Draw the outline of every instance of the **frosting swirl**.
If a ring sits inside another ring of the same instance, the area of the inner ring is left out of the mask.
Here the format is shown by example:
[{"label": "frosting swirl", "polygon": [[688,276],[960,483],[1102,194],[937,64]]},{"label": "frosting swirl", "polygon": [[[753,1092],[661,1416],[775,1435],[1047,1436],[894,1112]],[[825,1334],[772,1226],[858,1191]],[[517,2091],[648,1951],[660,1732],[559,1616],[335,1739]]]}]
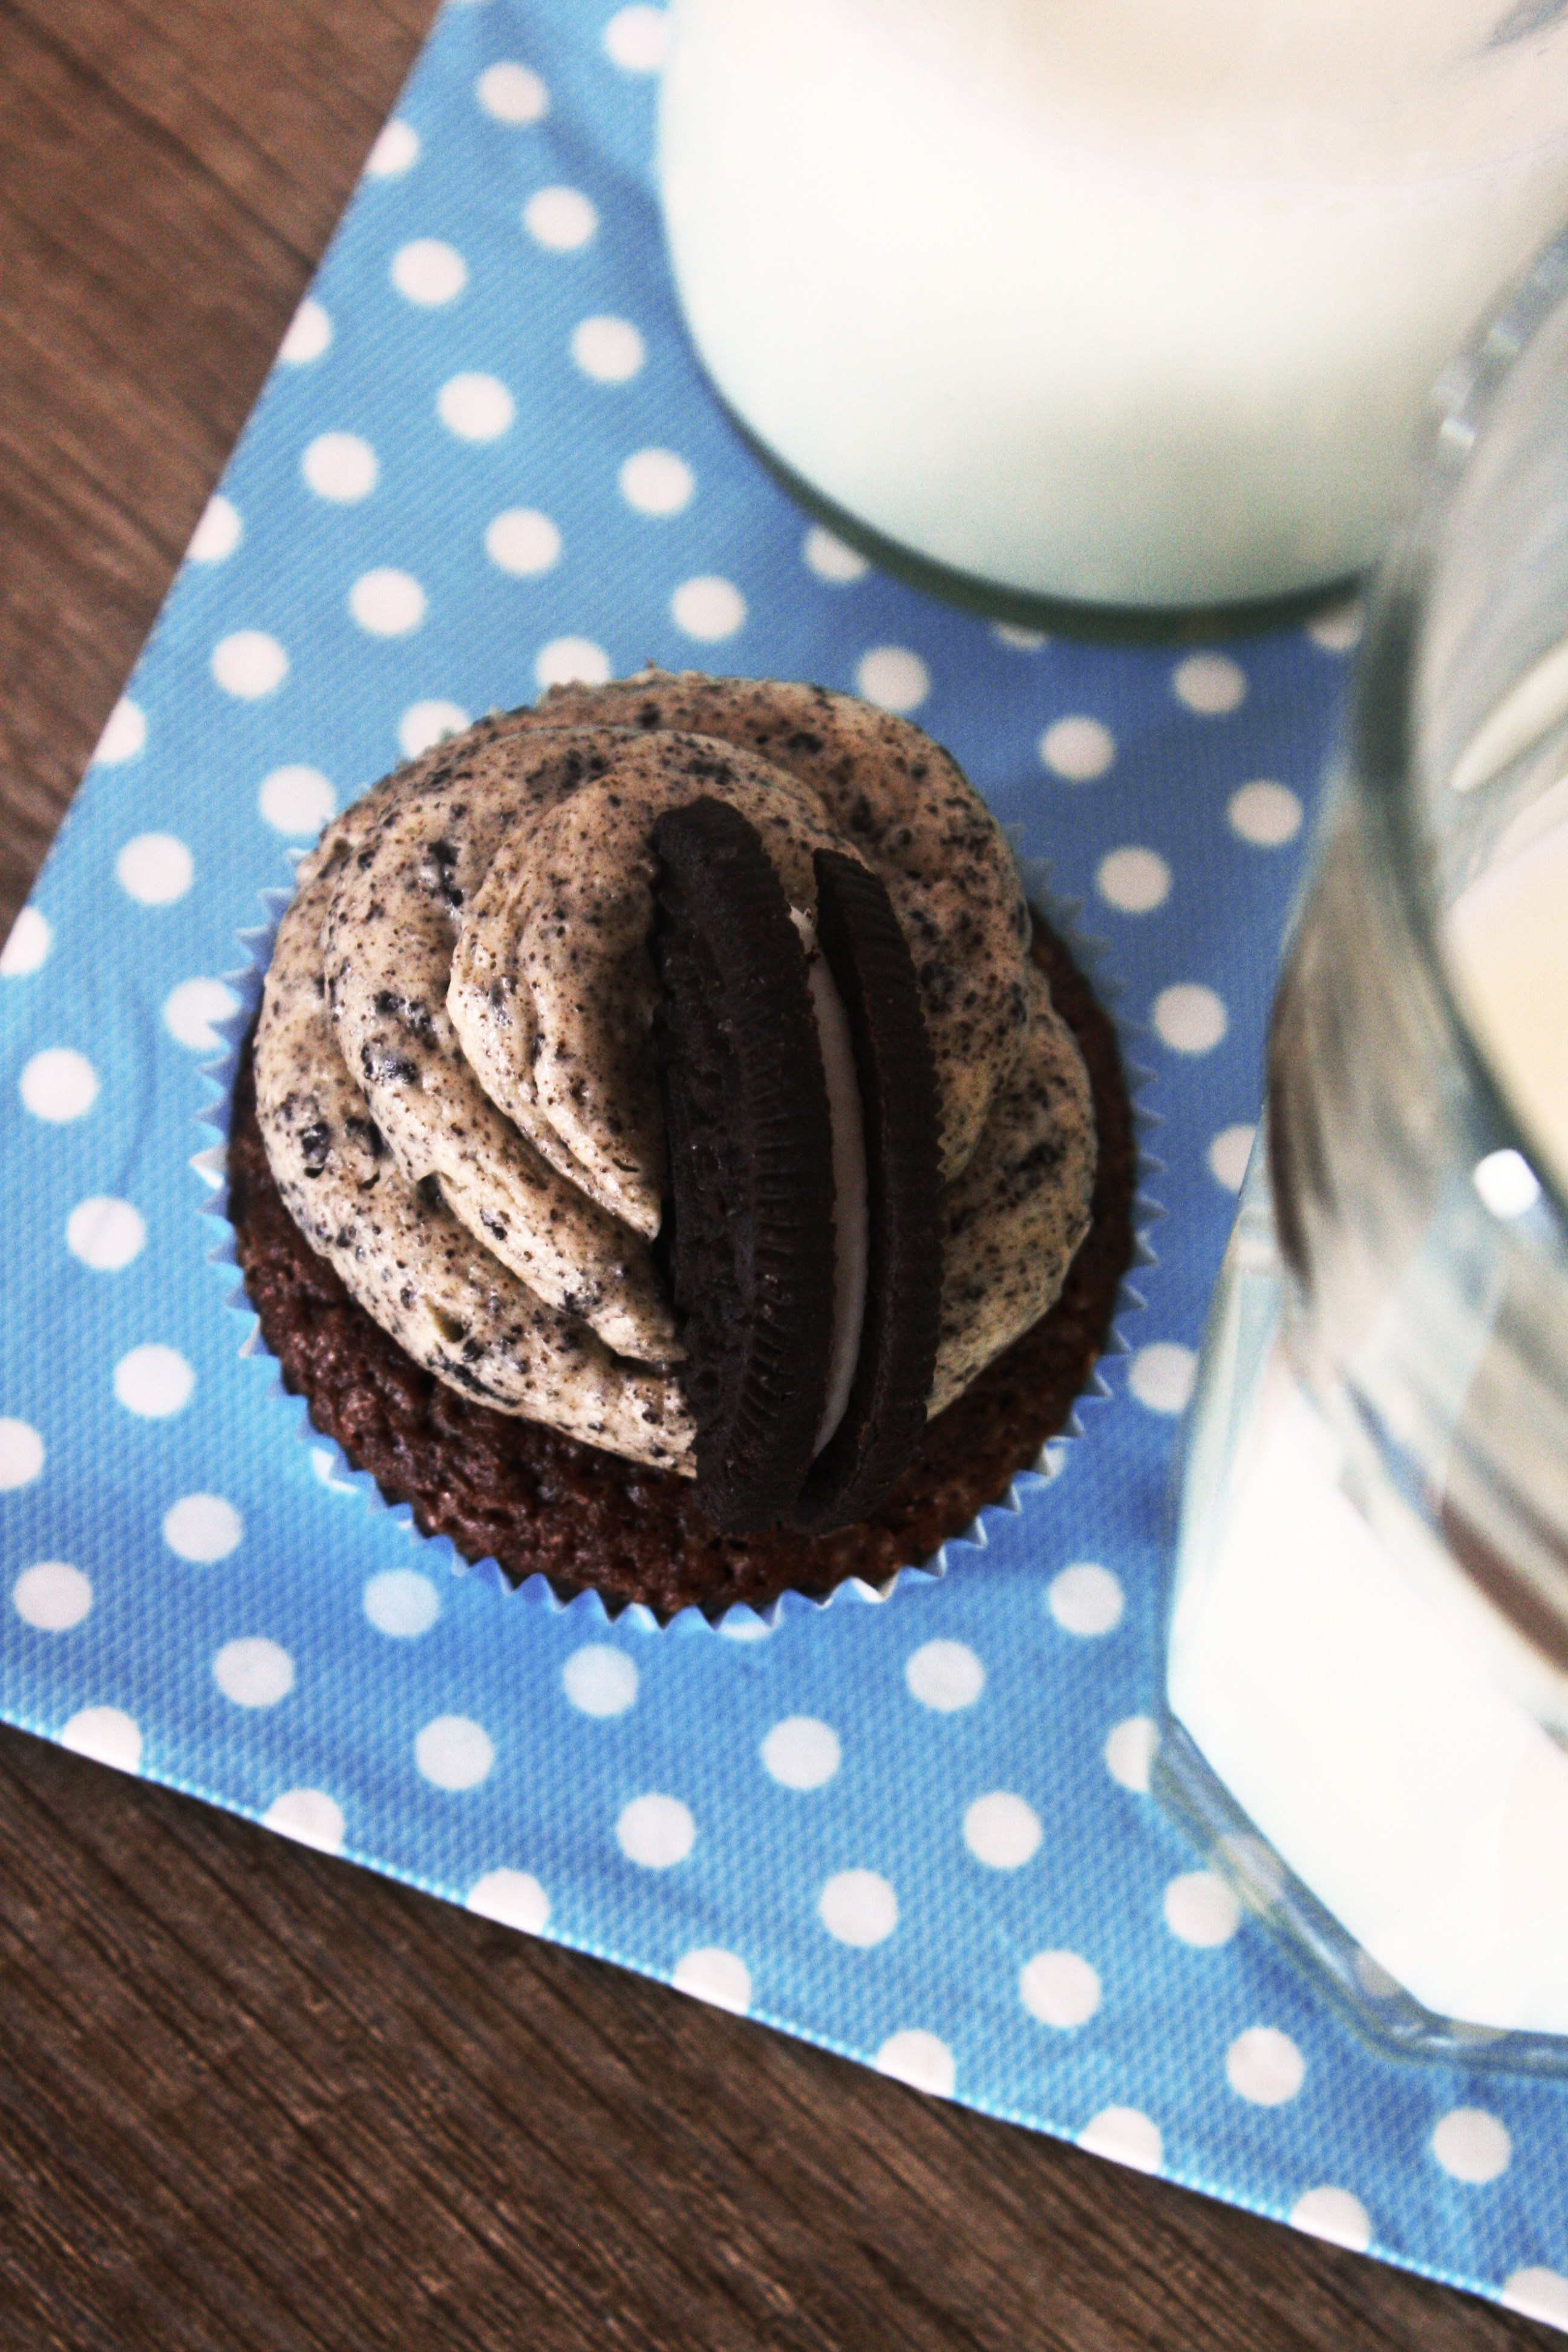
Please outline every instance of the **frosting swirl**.
[{"label": "frosting swirl", "polygon": [[387,778],[333,822],[306,861],[278,934],[255,1045],[258,1118],[274,1176],[294,1221],[369,1312],[423,1365],[466,1393],[652,1465],[689,1470],[692,1434],[679,1381],[679,1339],[653,1253],[665,1192],[665,1151],[651,1035],[658,987],[647,950],[655,869],[649,835],[662,810],[705,794],[731,802],[755,826],[794,905],[813,913],[812,852],[833,846],[879,872],[910,947],[937,1076],[944,1193],[942,1326],[931,1412],[938,1412],[1054,1299],[1087,1223],[1096,1153],[1088,1079],[1028,951],[1030,919],[1005,840],[956,765],[914,727],[823,689],[649,673],[611,688],[555,689],[537,709],[492,718]]}]

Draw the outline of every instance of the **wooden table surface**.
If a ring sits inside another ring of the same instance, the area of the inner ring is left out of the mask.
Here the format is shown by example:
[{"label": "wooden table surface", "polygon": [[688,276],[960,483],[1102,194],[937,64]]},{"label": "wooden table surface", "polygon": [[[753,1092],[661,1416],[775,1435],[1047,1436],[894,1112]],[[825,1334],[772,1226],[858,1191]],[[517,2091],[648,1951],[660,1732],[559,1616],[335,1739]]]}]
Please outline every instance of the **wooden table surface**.
[{"label": "wooden table surface", "polygon": [[[18,2352],[259,2352],[372,2347],[1062,2347],[1064,2352],[1491,2352],[1562,2339],[1485,2305],[913,2092],[620,1972],[522,1937],[17,1734],[0,1735],[0,2339]],[[24,896],[362,161],[426,30],[429,0],[0,0],[0,934]]]}]

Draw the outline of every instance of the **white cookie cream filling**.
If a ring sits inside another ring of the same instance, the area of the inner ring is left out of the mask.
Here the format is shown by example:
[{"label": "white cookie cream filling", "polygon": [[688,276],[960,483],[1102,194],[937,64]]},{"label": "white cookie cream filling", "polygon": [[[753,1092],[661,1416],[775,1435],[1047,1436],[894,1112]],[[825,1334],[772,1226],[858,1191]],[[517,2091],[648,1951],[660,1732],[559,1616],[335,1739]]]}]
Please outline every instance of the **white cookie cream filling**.
[{"label": "white cookie cream filling", "polygon": [[868,1254],[868,1208],[863,1108],[847,1012],[825,956],[821,953],[812,916],[793,905],[789,912],[806,953],[811,999],[826,1087],[831,1126],[834,1191],[834,1319],[825,1406],[814,1444],[814,1457],[821,1453],[837,1432],[847,1409],[859,1356],[865,1315]]}]

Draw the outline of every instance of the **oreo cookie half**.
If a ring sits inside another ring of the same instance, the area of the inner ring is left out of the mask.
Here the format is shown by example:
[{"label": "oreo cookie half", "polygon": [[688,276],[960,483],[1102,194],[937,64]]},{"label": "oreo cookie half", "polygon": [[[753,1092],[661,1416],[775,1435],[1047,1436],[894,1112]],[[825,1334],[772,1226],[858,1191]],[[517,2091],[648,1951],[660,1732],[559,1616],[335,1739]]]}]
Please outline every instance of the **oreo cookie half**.
[{"label": "oreo cookie half", "polygon": [[655,1032],[669,1161],[669,1197],[662,1235],[686,1356],[682,1377],[696,1431],[697,1502],[719,1533],[748,1534],[783,1524],[800,1493],[811,1462],[826,1402],[834,1320],[833,1129],[805,957],[783,887],[752,826],[730,804],[706,797],[661,815],[651,836],[660,868],[650,949],[663,991]]},{"label": "oreo cookie half", "polygon": [[662,816],[652,834],[660,876],[651,950],[664,992],[655,1027],[671,1173],[664,1240],[685,1351],[684,1385],[696,1428],[697,1501],[720,1533],[752,1535],[784,1524],[814,1535],[855,1523],[882,1502],[911,1462],[921,1438],[937,1346],[941,1285],[938,1092],[911,958],[883,884],[853,857],[816,853],[818,961],[808,961],[796,917],[754,830],[730,804],[705,798]]},{"label": "oreo cookie half", "polygon": [[854,1378],[841,1419],[811,1465],[789,1523],[805,1534],[825,1533],[864,1518],[885,1500],[914,1457],[923,1433],[938,1343],[941,1290],[939,1114],[935,1068],[922,1017],[913,961],[885,887],[874,872],[839,852],[816,852],[817,939],[847,1018],[860,1097],[866,1174],[867,1267],[864,1312]]}]

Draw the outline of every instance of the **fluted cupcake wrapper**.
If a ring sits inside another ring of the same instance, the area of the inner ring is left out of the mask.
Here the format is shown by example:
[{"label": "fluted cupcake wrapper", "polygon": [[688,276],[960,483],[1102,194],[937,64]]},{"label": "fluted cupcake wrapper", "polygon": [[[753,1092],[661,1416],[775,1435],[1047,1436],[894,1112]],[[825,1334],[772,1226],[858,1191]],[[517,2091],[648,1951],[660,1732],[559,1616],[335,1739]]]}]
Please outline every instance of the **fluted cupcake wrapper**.
[{"label": "fluted cupcake wrapper", "polygon": [[[359,1495],[371,1512],[388,1513],[430,1560],[438,1560],[453,1573],[476,1578],[518,1606],[576,1619],[586,1633],[614,1623],[668,1633],[705,1632],[741,1641],[763,1638],[793,1616],[844,1603],[885,1603],[909,1586],[927,1585],[945,1576],[965,1552],[985,1550],[1000,1514],[1016,1516],[1068,1468],[1073,1447],[1091,1433],[1094,1418],[1110,1402],[1111,1391],[1096,1368],[1060,1431],[1047,1441],[1032,1467],[1015,1475],[1004,1495],[927,1559],[901,1566],[880,1582],[848,1577],[825,1595],[788,1590],[761,1610],[734,1602],[714,1615],[693,1604],[663,1620],[644,1602],[618,1603],[592,1589],[563,1591],[539,1572],[514,1585],[491,1557],[471,1564],[445,1534],[425,1535],[407,1503],[388,1501],[372,1474],[356,1468],[337,1443],[315,1428],[305,1397],[290,1398],[297,1410],[296,1437],[312,1448],[313,1465],[323,1484],[344,1496]],[[210,1024],[223,1042],[221,1055],[203,1066],[214,1097],[198,1117],[216,1139],[195,1154],[190,1164],[207,1190],[200,1213],[221,1228],[206,1257],[225,1288],[225,1307],[244,1328],[237,1349],[275,1393],[285,1393],[279,1362],[268,1347],[241,1276],[228,1204],[226,1153],[242,1044],[256,1015],[280,919],[293,892],[280,887],[261,893],[262,921],[237,935],[243,961],[223,978],[236,999],[235,1009]],[[1129,1353],[1121,1322],[1145,1306],[1133,1280],[1141,1268],[1157,1263],[1149,1231],[1164,1211],[1144,1187],[1163,1168],[1148,1149],[1148,1138],[1159,1118],[1144,1100],[1153,1075],[1134,1057],[1142,1031],[1117,1011],[1124,985],[1107,971],[1105,944],[1079,929],[1082,906],[1053,894],[1046,864],[1016,853],[1028,902],[1061,939],[1116,1026],[1139,1148],[1132,1262],[1120,1285],[1103,1356]]]}]

